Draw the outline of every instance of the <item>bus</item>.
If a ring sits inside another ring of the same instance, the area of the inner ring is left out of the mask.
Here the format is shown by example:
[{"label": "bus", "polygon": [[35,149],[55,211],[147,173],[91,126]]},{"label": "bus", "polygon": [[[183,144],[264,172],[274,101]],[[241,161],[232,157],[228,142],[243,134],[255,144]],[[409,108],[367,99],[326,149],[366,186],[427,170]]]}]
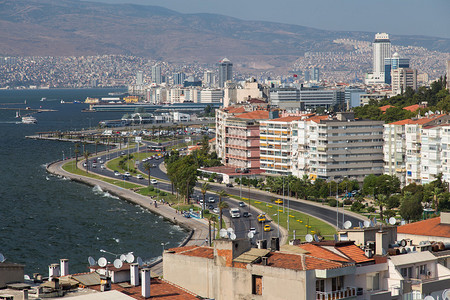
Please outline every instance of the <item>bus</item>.
[{"label": "bus", "polygon": [[158,152],[164,152],[166,151],[166,147],[164,146],[149,145],[149,146],[146,147],[151,151]]}]

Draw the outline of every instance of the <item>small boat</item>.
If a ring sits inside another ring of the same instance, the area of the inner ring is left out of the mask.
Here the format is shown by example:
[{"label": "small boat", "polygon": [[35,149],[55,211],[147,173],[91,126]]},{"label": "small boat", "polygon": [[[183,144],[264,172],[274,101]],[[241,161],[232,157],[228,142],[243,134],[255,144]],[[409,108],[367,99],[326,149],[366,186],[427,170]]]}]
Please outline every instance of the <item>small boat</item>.
[{"label": "small boat", "polygon": [[21,111],[17,111],[16,113],[16,117],[14,118],[20,118],[21,117],[20,112]]},{"label": "small boat", "polygon": [[32,116],[26,116],[22,117],[22,123],[25,124],[33,124],[37,123],[37,119]]},{"label": "small boat", "polygon": [[42,102],[48,99],[44,97],[42,97],[40,101]]}]

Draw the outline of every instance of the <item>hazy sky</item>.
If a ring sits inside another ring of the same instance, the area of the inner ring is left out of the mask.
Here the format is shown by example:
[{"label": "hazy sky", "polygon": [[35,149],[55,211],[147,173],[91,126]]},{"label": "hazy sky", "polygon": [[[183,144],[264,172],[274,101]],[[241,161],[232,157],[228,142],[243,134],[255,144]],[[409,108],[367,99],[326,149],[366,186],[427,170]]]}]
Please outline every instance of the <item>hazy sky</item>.
[{"label": "hazy sky", "polygon": [[159,5],[183,13],[215,13],[250,20],[262,20],[301,25],[322,29],[339,30],[381,32],[387,32],[392,34],[425,35],[450,38],[450,0],[280,0],[228,0],[224,1],[212,0],[89,0],[95,2],[118,3],[131,3],[149,5]]}]

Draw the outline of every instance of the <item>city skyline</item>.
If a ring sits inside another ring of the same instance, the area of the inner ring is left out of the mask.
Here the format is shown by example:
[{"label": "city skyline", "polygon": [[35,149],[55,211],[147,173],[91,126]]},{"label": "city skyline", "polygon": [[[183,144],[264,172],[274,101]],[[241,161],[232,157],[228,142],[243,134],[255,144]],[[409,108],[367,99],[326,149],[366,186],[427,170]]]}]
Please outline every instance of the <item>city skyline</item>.
[{"label": "city skyline", "polygon": [[[409,1],[399,0],[391,1],[387,0],[375,1],[367,1],[349,0],[344,3],[330,0],[310,1],[296,1],[290,0],[284,1],[283,5],[275,5],[267,0],[258,1],[252,0],[244,2],[234,0],[228,1],[226,6],[222,3],[203,0],[198,0],[186,2],[181,0],[162,1],[158,0],[93,0],[99,2],[115,4],[126,3],[145,5],[156,5],[168,8],[178,12],[195,14],[206,13],[215,13],[245,20],[269,21],[306,26],[326,30],[349,31],[385,32],[395,35],[424,35],[437,37],[450,38],[450,21],[446,13],[450,8],[450,2],[443,0],[424,1],[416,0]],[[324,11],[324,7],[329,8]],[[383,22],[378,22],[381,18]]]}]

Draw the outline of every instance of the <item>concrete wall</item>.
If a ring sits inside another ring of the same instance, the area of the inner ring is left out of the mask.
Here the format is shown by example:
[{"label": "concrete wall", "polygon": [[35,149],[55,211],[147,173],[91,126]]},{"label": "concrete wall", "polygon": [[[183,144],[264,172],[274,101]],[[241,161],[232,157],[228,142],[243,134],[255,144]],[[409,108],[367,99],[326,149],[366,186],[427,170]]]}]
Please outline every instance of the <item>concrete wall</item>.
[{"label": "concrete wall", "polygon": [[16,264],[8,263],[0,263],[0,288],[5,288],[7,283],[23,282],[24,280],[24,267],[25,266]]},{"label": "concrete wall", "polygon": [[407,239],[411,239],[415,245],[419,244],[422,241],[440,241],[446,243],[450,243],[450,237],[443,237],[431,236],[417,235],[409,234],[399,233],[397,234],[397,238],[398,240]]}]

